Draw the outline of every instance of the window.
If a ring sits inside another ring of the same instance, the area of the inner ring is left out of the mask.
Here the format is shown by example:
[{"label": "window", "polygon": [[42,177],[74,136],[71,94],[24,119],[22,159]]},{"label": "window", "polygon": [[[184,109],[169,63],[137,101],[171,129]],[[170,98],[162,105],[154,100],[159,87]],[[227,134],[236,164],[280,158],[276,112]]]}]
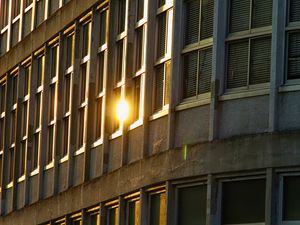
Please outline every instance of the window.
[{"label": "window", "polygon": [[157,191],[149,193],[149,210],[150,216],[149,214],[150,223],[148,224],[153,225],[166,225],[166,193],[164,190],[161,190]]},{"label": "window", "polygon": [[19,87],[23,89],[22,99],[22,103],[20,108],[21,112],[21,139],[20,148],[18,154],[18,162],[17,164],[19,168],[18,169],[18,177],[20,177],[24,175],[25,171],[25,163],[26,159],[25,157],[27,148],[28,140],[28,121],[29,91],[30,87],[31,71],[31,65],[29,64],[25,64],[23,68],[23,70],[22,87]]},{"label": "window", "polygon": [[127,199],[126,202],[126,211],[125,215],[126,219],[125,218],[126,224],[127,225],[139,225],[140,223],[140,201],[139,197],[135,197],[137,198]]},{"label": "window", "polygon": [[287,22],[288,20],[287,27],[287,47],[288,45],[287,55],[288,59],[287,60],[287,80],[292,80],[299,79],[300,77],[300,50],[299,46],[300,42],[300,30],[299,32],[300,26],[300,12],[299,1],[297,0],[289,0],[288,3],[288,12],[287,17],[288,15]]},{"label": "window", "polygon": [[206,185],[195,185],[191,186],[179,187],[177,189],[177,197],[178,225],[194,225],[201,224],[205,225],[206,223],[207,193],[207,189]]},{"label": "window", "polygon": [[100,225],[100,215],[99,208],[96,209],[88,210],[87,215],[87,224],[90,225]]},{"label": "window", "polygon": [[107,206],[106,211],[107,209],[106,220],[106,225],[119,225],[119,206],[117,205],[109,205],[111,206]]},{"label": "window", "polygon": [[[172,7],[166,6],[161,10],[157,10],[157,26],[156,49],[156,58],[155,79],[154,89],[155,87],[154,102],[154,111],[163,110],[169,103],[169,90],[170,76],[171,54],[171,41],[172,31],[172,23],[173,11]],[[159,7],[164,6],[160,4],[166,4],[170,1],[165,2],[159,0],[158,5]]]},{"label": "window", "polygon": [[73,215],[71,216],[70,221],[70,225],[82,225],[82,220],[80,212],[79,214]]},{"label": "window", "polygon": [[185,47],[182,52],[184,60],[183,61],[183,99],[188,98],[209,92],[210,92],[210,88],[212,69],[212,46],[214,10],[214,0],[185,0],[185,21],[184,25],[185,29],[184,42]]},{"label": "window", "polygon": [[107,52],[107,36],[106,38],[107,33],[106,28],[107,30],[107,24],[108,8],[102,8],[104,9],[100,9],[100,36],[98,52],[97,72],[96,83],[96,87],[95,108],[95,117],[96,124],[95,122],[94,140],[96,141],[102,138],[102,131],[103,111],[103,107],[105,91],[106,70]]},{"label": "window", "polygon": [[146,32],[146,22],[147,22],[144,18],[145,4],[144,0],[138,0],[136,7],[137,11],[136,12],[135,35],[135,56],[134,54],[135,69],[133,79],[134,88],[133,89],[133,111],[132,122],[141,121],[143,116],[143,98],[144,88],[145,66],[145,54],[146,38],[145,40]]},{"label": "window", "polygon": [[66,59],[66,63],[64,67],[63,88],[63,120],[62,127],[63,125],[62,133],[63,131],[62,142],[62,146],[60,149],[60,158],[62,158],[68,154],[69,147],[70,125],[71,105],[70,107],[72,92],[73,65],[74,57],[74,30],[73,30],[68,34],[66,34],[64,41],[64,55]]},{"label": "window", "polygon": [[2,168],[4,148],[4,143],[5,135],[4,137],[5,127],[5,113],[6,95],[6,84],[5,80],[2,80],[0,83],[0,185],[2,182]]},{"label": "window", "polygon": [[[119,13],[118,16],[118,29],[115,40],[116,42],[116,51],[115,53],[116,57],[115,74],[114,78],[113,97],[114,106],[113,113],[117,105],[120,100],[125,98],[125,84],[124,79],[125,81],[126,63],[126,55],[127,47],[126,49],[127,41],[127,9],[127,0],[119,0],[118,5],[118,9]],[[119,121],[117,117],[113,115],[112,124],[112,131],[113,133],[117,132],[121,132],[123,127],[123,123]]]},{"label": "window", "polygon": [[124,0],[119,0],[119,4],[118,11],[119,9],[118,18],[118,33],[123,33],[121,32],[125,31],[126,23],[127,19],[126,21],[126,2],[128,1]]},{"label": "window", "polygon": [[55,136],[56,130],[56,118],[57,90],[58,70],[59,72],[58,66],[59,68],[59,46],[57,42],[48,47],[50,53],[49,55],[50,69],[49,73],[50,77],[49,87],[48,108],[48,123],[47,146],[46,155],[45,160],[46,158],[46,164],[48,164],[52,162],[55,148],[55,144],[56,140]]},{"label": "window", "polygon": [[272,9],[272,0],[261,1],[247,0],[230,0],[229,34],[227,40],[227,53],[228,57],[227,64],[227,89],[232,89],[236,88],[243,89],[248,88],[252,85],[256,85],[269,82],[270,78],[271,56],[271,41]]},{"label": "window", "polygon": [[36,26],[38,26],[44,21],[45,17],[45,1],[47,0],[38,0],[36,3]]},{"label": "window", "polygon": [[35,58],[35,64],[36,68],[35,81],[36,82],[34,93],[35,93],[34,100],[34,129],[33,142],[33,146],[29,157],[31,161],[30,170],[33,171],[38,167],[38,162],[40,150],[41,127],[41,117],[42,103],[43,87],[44,73],[44,69],[45,59],[44,52],[42,52],[42,54],[37,56],[37,58]]},{"label": "window", "polygon": [[265,219],[265,191],[266,193],[265,180],[263,179],[253,179],[251,180],[242,180],[223,182],[222,185],[222,224],[243,224],[260,223],[264,223]]},{"label": "window", "polygon": [[[2,154],[4,150],[4,130],[5,114],[6,96],[6,82],[4,81],[3,80],[0,84],[0,154]],[[0,166],[1,168],[1,163]]]},{"label": "window", "polygon": [[0,4],[1,2],[0,9],[0,30],[5,27],[8,23],[8,19],[9,5],[8,7],[9,1],[1,1]]},{"label": "window", "polygon": [[11,103],[9,107],[10,107],[9,123],[9,148],[7,152],[8,157],[7,158],[6,170],[7,172],[7,179],[5,183],[6,185],[13,181],[14,162],[16,138],[16,127],[17,113],[18,85],[18,80],[19,76],[18,71],[11,74],[10,75],[10,81],[11,79],[10,88],[10,95]]},{"label": "window", "polygon": [[85,132],[86,116],[88,84],[90,65],[90,58],[91,28],[91,23],[90,21],[86,21],[85,23],[81,25],[81,44],[80,42],[81,50],[81,56],[79,84],[79,94],[78,117],[78,131],[77,136],[78,134],[77,143],[77,149],[84,147],[85,141]]},{"label": "window", "polygon": [[292,221],[296,222],[296,221],[300,222],[300,211],[299,207],[297,207],[299,201],[300,193],[299,194],[300,186],[300,178],[299,174],[294,176],[285,176],[283,179],[283,190],[282,215],[282,220],[285,221]]},{"label": "window", "polygon": [[12,3],[12,18],[13,18],[17,17],[20,13],[20,0],[13,0]]}]

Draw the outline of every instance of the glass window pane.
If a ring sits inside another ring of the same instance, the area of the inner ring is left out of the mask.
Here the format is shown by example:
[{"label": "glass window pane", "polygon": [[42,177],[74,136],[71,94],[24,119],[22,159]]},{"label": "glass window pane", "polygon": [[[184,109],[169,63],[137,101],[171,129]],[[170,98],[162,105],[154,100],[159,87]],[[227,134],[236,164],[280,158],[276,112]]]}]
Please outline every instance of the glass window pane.
[{"label": "glass window pane", "polygon": [[206,223],[206,219],[207,193],[207,189],[206,185],[198,185],[200,186],[195,186],[182,188],[178,188],[178,202],[177,200],[178,208],[178,225],[205,225]]},{"label": "glass window pane", "polygon": [[300,199],[300,176],[290,176],[288,177],[284,177],[283,196],[283,220],[288,221],[299,221],[300,219],[300,209],[299,205]]},{"label": "glass window pane", "polygon": [[250,223],[265,222],[265,179],[254,179],[252,180],[248,180],[225,182],[223,183],[222,206],[222,224],[233,224]]},{"label": "glass window pane", "polygon": [[150,225],[166,225],[166,193],[161,193],[157,194],[151,194],[150,197]]}]

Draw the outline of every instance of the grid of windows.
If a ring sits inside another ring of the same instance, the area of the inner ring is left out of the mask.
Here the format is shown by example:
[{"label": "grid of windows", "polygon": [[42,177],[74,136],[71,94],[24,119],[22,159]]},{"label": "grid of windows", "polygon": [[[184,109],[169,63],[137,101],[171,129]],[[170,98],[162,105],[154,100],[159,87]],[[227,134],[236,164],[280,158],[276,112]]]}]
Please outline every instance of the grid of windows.
[{"label": "grid of windows", "polygon": [[229,21],[229,34],[227,38],[227,55],[228,59],[227,68],[227,80],[226,89],[245,88],[249,88],[249,86],[265,83],[268,83],[270,79],[271,57],[271,36],[272,14],[272,0],[263,1],[245,0],[230,0]]}]

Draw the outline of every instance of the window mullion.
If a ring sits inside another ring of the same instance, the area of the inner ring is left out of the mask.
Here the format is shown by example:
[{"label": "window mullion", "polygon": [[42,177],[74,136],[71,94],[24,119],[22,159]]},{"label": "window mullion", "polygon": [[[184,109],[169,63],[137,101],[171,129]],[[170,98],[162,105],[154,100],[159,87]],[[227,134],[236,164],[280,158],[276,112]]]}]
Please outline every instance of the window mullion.
[{"label": "window mullion", "polygon": [[250,84],[250,80],[251,64],[251,40],[249,37],[248,46],[248,61],[247,76],[247,88],[249,88]]},{"label": "window mullion", "polygon": [[198,42],[202,41],[201,40],[201,29],[202,15],[202,0],[199,0],[200,4],[199,2],[199,19],[198,34]]}]

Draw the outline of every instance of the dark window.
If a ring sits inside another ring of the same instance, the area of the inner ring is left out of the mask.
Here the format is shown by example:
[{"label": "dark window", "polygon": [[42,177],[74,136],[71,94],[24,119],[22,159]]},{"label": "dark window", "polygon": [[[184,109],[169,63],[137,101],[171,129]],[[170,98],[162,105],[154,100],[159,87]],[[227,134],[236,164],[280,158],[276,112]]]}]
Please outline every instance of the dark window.
[{"label": "dark window", "polygon": [[206,223],[206,219],[207,193],[207,189],[206,185],[198,185],[200,186],[195,186],[180,188],[178,188],[178,198],[177,202],[178,206],[178,225],[199,225],[197,224],[205,225]]},{"label": "dark window", "polygon": [[246,180],[226,182],[223,183],[222,206],[222,224],[233,224],[252,223],[265,222],[265,179],[254,179],[252,180]]},{"label": "dark window", "polygon": [[299,79],[300,77],[300,32],[290,32],[288,35],[288,74],[287,78],[290,79]]},{"label": "dark window", "polygon": [[228,56],[227,79],[227,88],[232,88],[245,87],[245,86],[269,82],[270,78],[271,58],[271,37],[261,37],[263,38],[248,39],[236,42],[233,42],[228,45]]},{"label": "dark window", "polygon": [[166,193],[158,193],[156,194],[152,194],[149,196],[150,210],[150,225],[166,225]]},{"label": "dark window", "polygon": [[300,219],[300,210],[299,206],[300,196],[300,176],[287,176],[289,177],[284,177],[283,192],[283,220],[288,221],[299,221]]},{"label": "dark window", "polygon": [[[236,32],[250,30],[248,29],[263,27],[267,26],[271,26],[272,22],[272,0],[266,0],[262,1],[256,0],[231,0],[230,4],[230,19],[229,32],[232,33]],[[251,13],[252,10],[252,15]]]}]

